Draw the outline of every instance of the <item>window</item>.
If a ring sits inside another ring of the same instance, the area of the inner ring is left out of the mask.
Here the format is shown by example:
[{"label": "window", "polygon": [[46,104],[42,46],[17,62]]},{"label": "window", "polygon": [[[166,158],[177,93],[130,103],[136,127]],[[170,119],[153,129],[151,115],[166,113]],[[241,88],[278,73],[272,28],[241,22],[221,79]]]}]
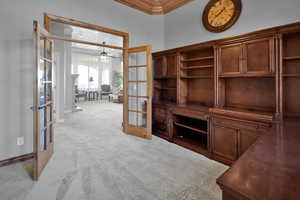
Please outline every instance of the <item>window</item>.
[{"label": "window", "polygon": [[99,88],[98,72],[98,67],[89,67],[89,89],[95,89]]},{"label": "window", "polygon": [[81,89],[88,89],[89,85],[88,80],[89,75],[88,70],[89,72],[88,66],[83,65],[79,65],[78,68],[78,75],[79,73],[78,82],[78,88]]},{"label": "window", "polygon": [[109,85],[110,83],[109,71],[110,70],[106,69],[102,71],[102,85]]}]

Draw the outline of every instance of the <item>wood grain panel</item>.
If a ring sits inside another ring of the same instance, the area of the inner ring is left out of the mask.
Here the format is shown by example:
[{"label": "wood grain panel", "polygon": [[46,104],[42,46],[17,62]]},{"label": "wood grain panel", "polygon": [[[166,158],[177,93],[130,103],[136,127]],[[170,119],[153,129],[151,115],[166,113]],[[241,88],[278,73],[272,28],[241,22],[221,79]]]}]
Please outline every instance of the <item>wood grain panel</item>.
[{"label": "wood grain panel", "polygon": [[276,87],[275,80],[271,78],[234,78],[226,80],[225,99],[225,106],[229,107],[233,107],[247,109],[251,110],[270,111],[270,112],[275,111],[276,107]]}]

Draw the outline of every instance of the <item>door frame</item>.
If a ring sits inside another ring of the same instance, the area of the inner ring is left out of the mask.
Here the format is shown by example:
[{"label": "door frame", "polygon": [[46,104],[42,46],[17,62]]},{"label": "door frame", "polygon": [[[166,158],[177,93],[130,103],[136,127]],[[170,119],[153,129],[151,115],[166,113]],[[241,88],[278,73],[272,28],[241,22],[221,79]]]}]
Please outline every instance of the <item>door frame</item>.
[{"label": "door frame", "polygon": [[[34,20],[34,24],[37,30],[35,35],[39,36],[39,34],[43,34],[50,40],[60,40],[65,41],[85,44],[108,48],[119,49],[123,51],[123,76],[124,77],[126,69],[124,70],[127,66],[126,64],[128,59],[127,54],[129,43],[129,34],[124,32],[119,31],[96,25],[91,24],[75,20],[46,13],[44,13],[44,29],[38,26],[38,22]],[[96,43],[87,41],[57,36],[51,34],[51,22],[59,22],[65,24],[77,26],[93,30],[95,30],[107,33],[114,35],[121,36],[123,39],[123,47],[110,45]],[[39,155],[38,147],[39,143],[39,132],[37,131],[38,117],[36,112],[34,115],[34,120],[33,124],[35,129],[34,131],[33,144],[34,151],[33,168],[34,173],[33,174],[33,180],[38,180],[39,176],[43,170],[53,153],[53,142],[51,146],[50,146],[48,159],[44,166],[40,169],[36,163],[45,156],[43,155]],[[37,104],[37,100],[35,97],[37,97],[37,86],[38,85],[34,84],[34,106],[32,107],[33,111]],[[123,105],[123,121],[125,115],[124,113],[125,109]],[[126,87],[126,83],[123,78],[123,82],[124,86],[122,87]],[[37,56],[39,52],[39,48],[37,48]],[[36,42],[40,38],[35,38]],[[53,47],[52,49],[52,55],[53,53]],[[37,43],[35,46],[38,47]],[[124,132],[124,125],[123,130]],[[53,118],[53,112],[52,115]]]},{"label": "door frame", "polygon": [[[54,22],[76,26],[89,29],[107,33],[118,36],[121,36],[123,39],[123,47],[121,47],[110,45],[106,45],[90,42],[61,37],[54,36],[52,39],[79,43],[91,45],[98,46],[123,50],[123,90],[125,91],[126,87],[126,83],[127,84],[125,79],[126,75],[126,69],[128,57],[129,39],[129,33],[97,25],[69,18],[63,17],[48,13],[44,13],[44,27],[50,34],[51,32],[51,23]],[[127,99],[127,95],[124,91],[123,93],[124,97],[123,112],[123,130],[125,133],[124,120],[128,118],[127,117],[126,111],[125,107]]]}]

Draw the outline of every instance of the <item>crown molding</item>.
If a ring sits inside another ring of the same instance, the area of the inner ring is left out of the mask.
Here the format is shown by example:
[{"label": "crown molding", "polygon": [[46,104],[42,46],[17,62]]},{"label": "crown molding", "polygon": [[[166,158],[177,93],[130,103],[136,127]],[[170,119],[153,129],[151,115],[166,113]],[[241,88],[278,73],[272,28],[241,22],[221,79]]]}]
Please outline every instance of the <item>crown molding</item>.
[{"label": "crown molding", "polygon": [[194,0],[191,0],[145,0],[113,0],[127,6],[141,11],[151,15],[163,15],[168,13],[192,1]]}]

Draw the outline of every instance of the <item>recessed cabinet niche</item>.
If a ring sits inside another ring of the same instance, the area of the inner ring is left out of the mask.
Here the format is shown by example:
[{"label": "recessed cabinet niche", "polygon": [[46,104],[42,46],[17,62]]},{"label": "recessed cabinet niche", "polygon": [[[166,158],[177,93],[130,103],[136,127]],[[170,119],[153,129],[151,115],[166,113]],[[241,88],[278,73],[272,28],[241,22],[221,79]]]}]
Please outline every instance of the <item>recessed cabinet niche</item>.
[{"label": "recessed cabinet niche", "polygon": [[282,55],[283,53],[282,62],[282,66],[283,88],[283,114],[284,118],[294,119],[295,120],[300,118],[300,96],[298,91],[300,84],[300,47],[299,49],[300,43],[300,31],[298,32],[294,32],[283,34],[282,39]]}]

